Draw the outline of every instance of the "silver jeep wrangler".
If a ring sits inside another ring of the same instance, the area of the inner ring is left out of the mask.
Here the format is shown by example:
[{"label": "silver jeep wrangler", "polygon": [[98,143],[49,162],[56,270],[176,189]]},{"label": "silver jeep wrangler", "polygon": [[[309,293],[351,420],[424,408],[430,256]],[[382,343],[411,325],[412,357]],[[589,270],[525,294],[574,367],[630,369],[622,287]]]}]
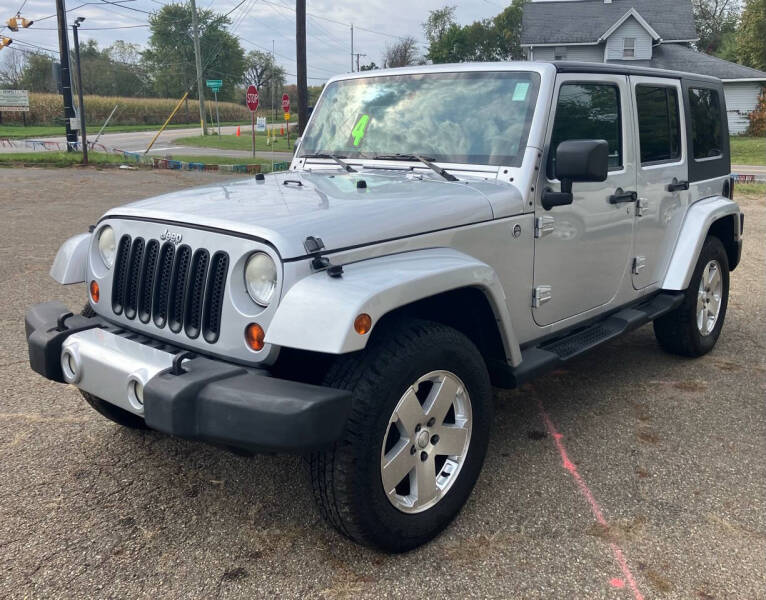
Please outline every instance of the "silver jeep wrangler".
[{"label": "silver jeep wrangler", "polygon": [[740,261],[743,219],[733,197],[724,95],[720,81],[688,74],[600,64],[532,63],[438,65],[344,75],[327,83],[287,172],[169,194],[110,210],[90,231],[64,242],[50,272],[60,284],[86,283],[89,299],[81,314],[74,315],[59,301],[32,306],[25,317],[31,368],[51,380],[76,385],[92,408],[123,426],[156,430],[243,451],[297,452],[307,455],[318,508],[331,524],[354,540],[389,551],[406,551],[433,538],[454,518],[471,493],[485,457],[492,420],[492,386],[512,388],[651,320],[661,349],[697,358],[714,348],[726,316],[730,273]]}]

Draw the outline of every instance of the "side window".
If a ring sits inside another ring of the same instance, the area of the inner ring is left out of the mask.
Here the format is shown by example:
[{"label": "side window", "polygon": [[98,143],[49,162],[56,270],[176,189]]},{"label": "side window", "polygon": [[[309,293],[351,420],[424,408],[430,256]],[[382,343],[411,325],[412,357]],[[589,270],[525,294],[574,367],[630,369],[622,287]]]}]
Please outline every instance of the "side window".
[{"label": "side window", "polygon": [[638,116],[641,163],[646,164],[674,161],[679,159],[681,155],[681,136],[678,97],[676,88],[658,86],[638,85],[636,89],[637,112]]},{"label": "side window", "polygon": [[631,58],[635,57],[635,46],[636,38],[624,38],[623,45],[623,58]]},{"label": "side window", "polygon": [[722,123],[720,99],[717,90],[705,88],[689,88],[690,115],[695,160],[718,157],[722,155]]},{"label": "side window", "polygon": [[558,145],[563,141],[579,139],[602,139],[607,141],[609,146],[609,170],[620,170],[623,164],[622,131],[619,90],[616,85],[603,83],[564,83],[560,89],[552,135],[547,172],[549,179],[555,179],[555,155]]}]

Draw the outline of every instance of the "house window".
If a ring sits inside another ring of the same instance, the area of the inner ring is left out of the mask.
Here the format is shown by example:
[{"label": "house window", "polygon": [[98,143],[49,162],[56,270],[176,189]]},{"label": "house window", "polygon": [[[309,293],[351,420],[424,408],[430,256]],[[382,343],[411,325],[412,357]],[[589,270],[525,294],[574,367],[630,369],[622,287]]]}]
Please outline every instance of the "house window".
[{"label": "house window", "polygon": [[723,129],[721,107],[719,94],[716,90],[707,88],[689,88],[689,100],[692,129],[692,142],[694,158],[698,160],[721,157],[723,153]]},{"label": "house window", "polygon": [[547,171],[549,179],[555,179],[555,155],[558,145],[563,141],[579,139],[602,139],[607,141],[609,146],[609,170],[620,170],[623,165],[623,149],[619,91],[616,85],[605,83],[565,83],[560,89],[550,146],[549,158]]},{"label": "house window", "polygon": [[681,135],[678,96],[675,88],[660,86],[638,85],[636,89],[636,95],[639,131],[641,161],[643,165],[678,160],[681,155]]},{"label": "house window", "polygon": [[635,57],[635,44],[636,38],[629,38],[625,37],[624,39],[623,58],[631,58]]},{"label": "house window", "polygon": [[555,47],[554,50],[554,60],[566,60],[567,58],[567,47],[561,46],[559,47]]}]

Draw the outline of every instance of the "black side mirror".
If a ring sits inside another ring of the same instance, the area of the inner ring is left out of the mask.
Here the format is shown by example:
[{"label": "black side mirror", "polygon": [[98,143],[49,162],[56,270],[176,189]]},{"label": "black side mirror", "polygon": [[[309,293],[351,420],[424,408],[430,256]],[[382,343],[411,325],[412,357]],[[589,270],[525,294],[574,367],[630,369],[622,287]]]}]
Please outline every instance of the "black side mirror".
[{"label": "black side mirror", "polygon": [[573,202],[572,182],[597,182],[606,181],[608,174],[608,143],[604,140],[569,140],[559,144],[556,150],[556,176],[561,182],[561,192],[544,191],[542,198],[542,205],[548,211],[555,206],[567,205]]}]

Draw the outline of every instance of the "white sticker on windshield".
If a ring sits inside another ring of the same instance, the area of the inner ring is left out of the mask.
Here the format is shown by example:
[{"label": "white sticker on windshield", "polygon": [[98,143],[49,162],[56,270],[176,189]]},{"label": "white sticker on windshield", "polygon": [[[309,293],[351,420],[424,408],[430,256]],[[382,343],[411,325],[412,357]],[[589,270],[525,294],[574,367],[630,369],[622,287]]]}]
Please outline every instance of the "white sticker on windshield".
[{"label": "white sticker on windshield", "polygon": [[527,95],[530,84],[527,82],[520,82],[516,84],[512,98],[512,101],[518,102],[522,102],[526,100]]}]

